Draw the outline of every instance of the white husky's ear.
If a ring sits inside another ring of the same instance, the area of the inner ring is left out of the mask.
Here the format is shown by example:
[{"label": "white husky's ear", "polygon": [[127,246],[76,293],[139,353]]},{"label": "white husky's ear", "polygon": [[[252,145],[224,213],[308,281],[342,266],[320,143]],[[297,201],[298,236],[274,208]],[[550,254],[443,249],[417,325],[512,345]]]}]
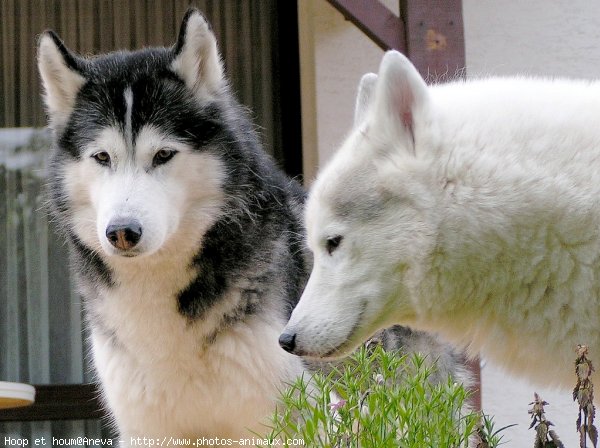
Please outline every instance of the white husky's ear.
[{"label": "white husky's ear", "polygon": [[72,53],[68,50],[58,36],[53,31],[47,31],[40,36],[38,47],[38,67],[45,93],[44,97],[49,117],[50,127],[55,128],[64,125],[73,109],[77,95],[86,80],[83,74],[81,61]]},{"label": "white husky's ear", "polygon": [[355,105],[354,122],[354,127],[358,126],[363,120],[369,105],[370,105],[377,80],[377,75],[373,73],[366,73],[361,79],[358,87],[358,91]]},{"label": "white husky's ear", "polygon": [[375,111],[378,121],[385,123],[397,132],[396,137],[401,138],[403,143],[409,151],[414,152],[415,128],[423,121],[429,102],[429,92],[425,82],[411,62],[403,55],[396,51],[387,51],[383,58],[379,70],[379,78],[375,94]]},{"label": "white husky's ear", "polygon": [[183,19],[177,43],[174,50],[175,58],[171,66],[172,70],[182,78],[187,86],[198,96],[215,93],[221,88],[224,82],[223,77],[223,68],[218,51],[215,37],[207,20],[197,9],[192,8],[187,11]]}]

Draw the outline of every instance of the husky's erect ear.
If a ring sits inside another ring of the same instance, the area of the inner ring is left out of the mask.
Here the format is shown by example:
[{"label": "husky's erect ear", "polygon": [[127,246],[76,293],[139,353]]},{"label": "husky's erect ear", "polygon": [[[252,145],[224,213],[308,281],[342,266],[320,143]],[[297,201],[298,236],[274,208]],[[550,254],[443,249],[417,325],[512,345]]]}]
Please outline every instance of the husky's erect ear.
[{"label": "husky's erect ear", "polygon": [[355,105],[354,122],[354,127],[358,126],[363,120],[366,114],[367,109],[371,103],[377,80],[377,75],[373,73],[366,73],[361,79],[358,87],[358,91]]},{"label": "husky's erect ear", "polygon": [[182,78],[186,85],[198,96],[208,95],[218,92],[223,85],[223,68],[218,51],[215,37],[207,20],[197,9],[192,8],[187,11],[183,19],[177,43],[174,48],[175,58],[171,66],[172,70]]},{"label": "husky's erect ear", "polygon": [[375,94],[375,113],[378,121],[392,128],[389,129],[396,131],[396,138],[401,138],[403,144],[409,151],[414,152],[415,132],[419,126],[425,123],[429,100],[429,94],[427,86],[417,70],[405,56],[396,51],[388,51],[384,56],[380,65],[378,81]]},{"label": "husky's erect ear", "polygon": [[46,31],[41,35],[38,45],[38,66],[44,89],[44,97],[49,117],[50,127],[54,128],[65,124],[74,106],[77,95],[86,80],[83,74],[81,60],[68,50],[58,36],[53,31]]}]

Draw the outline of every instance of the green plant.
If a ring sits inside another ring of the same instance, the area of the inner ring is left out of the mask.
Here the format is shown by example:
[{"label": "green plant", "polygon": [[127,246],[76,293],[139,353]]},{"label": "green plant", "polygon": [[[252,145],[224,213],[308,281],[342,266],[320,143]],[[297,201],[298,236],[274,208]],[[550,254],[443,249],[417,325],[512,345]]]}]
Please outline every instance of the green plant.
[{"label": "green plant", "polygon": [[476,446],[478,448],[488,448],[497,447],[507,442],[502,441],[505,435],[500,433],[511,427],[517,426],[515,424],[507,425],[499,429],[495,429],[495,424],[492,417],[483,413],[481,415],[481,419],[478,426],[478,434],[479,440]]},{"label": "green plant", "polygon": [[436,384],[430,380],[434,367],[421,355],[400,356],[393,352],[387,352],[378,346],[371,350],[363,348],[356,353],[346,362],[335,368],[328,374],[316,374],[310,378],[300,378],[282,394],[281,401],[273,417],[268,438],[281,440],[303,438],[307,447],[398,447],[415,448],[432,447],[459,448],[469,446],[469,441],[477,434],[479,414],[465,410],[468,393],[463,387],[451,380]]}]

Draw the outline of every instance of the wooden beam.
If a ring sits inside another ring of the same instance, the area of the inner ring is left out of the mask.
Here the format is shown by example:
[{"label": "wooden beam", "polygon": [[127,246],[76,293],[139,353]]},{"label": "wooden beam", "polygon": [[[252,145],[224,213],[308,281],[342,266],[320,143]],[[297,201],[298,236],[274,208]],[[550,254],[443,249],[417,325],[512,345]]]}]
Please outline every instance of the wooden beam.
[{"label": "wooden beam", "polygon": [[401,0],[400,7],[401,15],[406,31],[407,55],[425,79],[430,82],[441,82],[465,76],[465,53],[462,11],[462,0],[422,0],[418,1]]},{"label": "wooden beam", "polygon": [[71,385],[35,385],[36,393],[35,403],[30,406],[0,410],[0,422],[31,421],[74,420],[98,419],[107,416],[99,399],[99,394],[97,386],[93,384],[73,384]]},{"label": "wooden beam", "polygon": [[404,25],[400,18],[377,0],[366,1],[364,0],[327,0],[331,5],[344,15],[344,17],[355,25],[380,47],[385,51],[392,49],[405,53],[407,48],[405,37]]}]

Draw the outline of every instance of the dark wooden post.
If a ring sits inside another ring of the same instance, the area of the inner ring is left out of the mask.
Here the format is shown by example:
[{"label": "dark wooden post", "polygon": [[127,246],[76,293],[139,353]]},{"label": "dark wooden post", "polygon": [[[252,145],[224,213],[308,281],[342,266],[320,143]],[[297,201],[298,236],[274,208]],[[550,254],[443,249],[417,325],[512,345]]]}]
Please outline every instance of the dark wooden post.
[{"label": "dark wooden post", "polygon": [[400,0],[401,17],[406,31],[406,54],[426,80],[436,82],[454,79],[465,75],[465,55],[464,34],[462,14],[462,0],[422,0],[418,1]]}]

